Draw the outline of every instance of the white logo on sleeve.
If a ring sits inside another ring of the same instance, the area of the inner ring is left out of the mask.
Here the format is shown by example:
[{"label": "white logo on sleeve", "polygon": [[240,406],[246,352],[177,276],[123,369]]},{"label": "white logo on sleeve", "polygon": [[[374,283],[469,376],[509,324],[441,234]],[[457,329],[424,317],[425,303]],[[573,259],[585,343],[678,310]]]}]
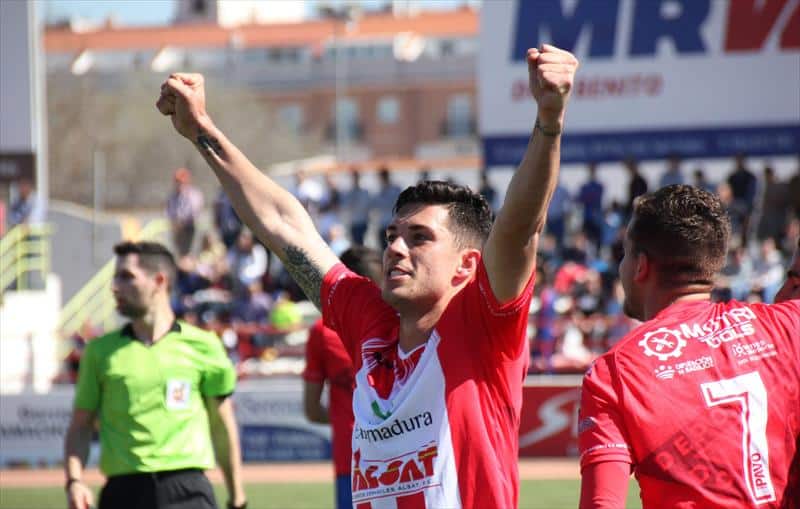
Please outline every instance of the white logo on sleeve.
[{"label": "white logo on sleeve", "polygon": [[671,357],[680,358],[683,349],[687,343],[682,337],[680,332],[664,327],[662,327],[656,330],[646,333],[638,344],[644,349],[645,355],[657,357],[661,361],[666,361]]},{"label": "white logo on sleeve", "polygon": [[190,400],[191,382],[184,380],[173,380],[168,380],[166,390],[166,407],[171,410],[184,410],[189,408]]}]

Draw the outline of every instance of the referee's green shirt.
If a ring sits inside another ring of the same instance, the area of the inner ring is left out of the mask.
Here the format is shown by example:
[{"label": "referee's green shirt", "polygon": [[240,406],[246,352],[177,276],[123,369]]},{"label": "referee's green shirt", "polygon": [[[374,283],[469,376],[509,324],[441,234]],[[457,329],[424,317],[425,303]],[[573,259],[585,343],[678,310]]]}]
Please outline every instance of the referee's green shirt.
[{"label": "referee's green shirt", "polygon": [[222,343],[216,334],[176,321],[169,332],[150,347],[135,339],[130,325],[89,342],[81,359],[74,404],[76,408],[97,412],[99,418],[101,451],[100,468],[108,476],[141,472],[152,472],[192,468],[206,469],[213,468],[215,461],[210,439],[209,423],[203,399],[207,396],[222,396],[231,394],[235,388],[236,374]]}]

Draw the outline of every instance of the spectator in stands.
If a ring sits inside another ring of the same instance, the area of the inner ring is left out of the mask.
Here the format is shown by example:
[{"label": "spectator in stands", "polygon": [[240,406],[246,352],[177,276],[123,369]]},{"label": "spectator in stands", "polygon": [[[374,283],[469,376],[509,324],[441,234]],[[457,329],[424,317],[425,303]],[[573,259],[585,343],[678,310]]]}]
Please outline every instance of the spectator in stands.
[{"label": "spectator in stands", "polygon": [[317,219],[320,204],[328,200],[327,192],[320,182],[313,178],[309,178],[303,169],[299,167],[295,174],[295,186],[293,193],[298,200],[307,210],[313,219]]},{"label": "spectator in stands", "polygon": [[788,180],[788,193],[790,201],[790,205],[796,219],[800,220],[800,155],[797,161],[797,168],[795,174]]},{"label": "spectator in stands", "polygon": [[759,292],[764,302],[772,302],[774,297],[782,282],[784,274],[783,257],[781,253],[777,248],[774,239],[768,238],[761,242],[759,250],[759,256],[754,258],[753,269],[754,272],[752,290]]},{"label": "spectator in stands", "polygon": [[371,208],[378,216],[378,228],[376,232],[377,245],[382,251],[386,246],[386,229],[393,219],[393,207],[401,191],[400,187],[395,184],[391,181],[389,170],[386,166],[379,169],[379,183],[380,187],[378,193],[374,196]]},{"label": "spectator in stands", "polygon": [[753,262],[745,247],[738,246],[732,247],[728,250],[726,265],[723,268],[718,279],[716,291],[717,300],[726,301],[731,299],[740,300],[745,300],[749,294],[754,280],[754,275]]},{"label": "spectator in stands", "polygon": [[[350,476],[351,443],[354,421],[352,406],[352,395],[355,384],[353,363],[340,338],[334,331],[324,326],[320,317],[310,329],[306,349],[306,365],[303,375],[303,398],[305,415],[312,422],[332,425],[333,456],[336,478],[336,509],[352,508],[352,500]],[[376,250],[360,246],[355,246],[342,253],[341,261],[351,270],[378,283],[381,278],[382,269],[381,254]],[[326,409],[322,401],[323,386],[327,383],[329,387],[329,403]]]},{"label": "spectator in stands", "polygon": [[179,168],[174,175],[174,187],[167,200],[166,211],[167,217],[171,224],[172,238],[178,256],[185,256],[191,251],[195,233],[195,223],[203,208],[204,201],[202,192],[191,183],[191,172],[185,168]]},{"label": "spectator in stands", "polygon": [[577,202],[583,206],[583,231],[596,248],[601,244],[604,220],[603,209],[603,202],[604,186],[597,178],[596,174],[597,170],[596,163],[590,163],[588,167],[588,181],[582,185],[578,193]]},{"label": "spectator in stands", "polygon": [[560,250],[564,247],[564,241],[568,222],[572,207],[572,198],[568,190],[559,182],[554,191],[548,210],[546,222],[546,231],[555,238],[557,249]]},{"label": "spectator in stands", "polygon": [[[787,269],[785,281],[775,296],[775,302],[781,302],[793,299],[800,299],[800,236],[798,236],[793,256]],[[795,465],[800,469],[800,462],[795,462]]]},{"label": "spectator in stands", "polygon": [[493,214],[497,212],[499,205],[498,199],[499,199],[497,191],[490,183],[488,177],[488,170],[484,168],[480,174],[480,185],[478,191],[479,194],[484,197],[491,209]]},{"label": "spectator in stands", "polygon": [[245,292],[252,283],[262,278],[268,269],[268,255],[266,249],[254,240],[253,234],[248,228],[244,228],[241,232],[234,247],[228,251],[227,260],[232,279],[232,289],[235,295]]},{"label": "spectator in stands", "polygon": [[34,188],[33,184],[30,179],[24,178],[18,181],[16,185],[16,196],[11,203],[9,213],[9,219],[11,227],[23,224],[37,224],[44,221],[44,207]]},{"label": "spectator in stands", "polygon": [[667,165],[667,169],[664,174],[663,173],[659,182],[659,188],[677,184],[684,184],[684,179],[681,170],[681,160],[676,154],[669,157]]},{"label": "spectator in stands", "polygon": [[241,460],[238,431],[230,396],[235,388],[236,375],[219,337],[176,319],[169,302],[170,289],[175,279],[176,266],[171,254],[163,245],[147,242],[127,242],[115,246],[116,264],[112,288],[118,311],[131,320],[126,326],[88,343],[82,356],[71,421],[65,437],[64,458],[67,498],[71,509],[87,509],[93,505],[92,490],[84,482],[83,477],[95,424],[98,419],[101,451],[100,468],[108,480],[100,495],[99,509],[133,509],[216,508],[215,494],[203,471],[215,467],[215,458],[223,473],[229,497],[229,507],[244,508],[246,503],[241,476]]},{"label": "spectator in stands", "polygon": [[782,244],[786,229],[789,212],[789,203],[788,185],[784,182],[777,180],[773,168],[767,164],[764,169],[764,176],[763,189],[761,195],[760,218],[756,232],[758,241],[762,241],[768,238],[774,239],[777,245]]},{"label": "spectator in stands", "polygon": [[343,198],[343,208],[349,212],[350,218],[350,238],[354,244],[361,245],[364,243],[364,237],[368,227],[370,207],[372,198],[369,192],[361,186],[360,179],[360,171],[356,168],[352,168],[351,173],[352,185]]},{"label": "spectator in stands", "polygon": [[227,254],[226,247],[212,232],[208,231],[201,236],[200,248],[196,260],[196,264],[195,268],[196,272],[213,284],[219,280],[227,271],[227,265],[226,258]]},{"label": "spectator in stands", "polygon": [[693,185],[710,193],[716,193],[716,186],[707,180],[704,172],[702,168],[698,167],[693,172]]},{"label": "spectator in stands", "polygon": [[235,242],[238,237],[243,225],[224,189],[220,188],[214,203],[214,224],[226,249],[230,248]]},{"label": "spectator in stands", "polygon": [[628,188],[628,200],[625,209],[626,218],[629,217],[633,209],[633,203],[635,198],[647,192],[648,188],[648,185],[646,181],[639,172],[638,163],[634,158],[628,158],[624,163],[627,171],[630,177]]},{"label": "spectator in stands", "polygon": [[730,219],[737,222],[742,226],[740,230],[743,245],[747,245],[751,216],[754,204],[757,188],[757,180],[754,174],[747,168],[745,155],[739,153],[735,159],[735,170],[727,177],[727,182],[731,190],[734,206],[733,212],[739,217]]}]

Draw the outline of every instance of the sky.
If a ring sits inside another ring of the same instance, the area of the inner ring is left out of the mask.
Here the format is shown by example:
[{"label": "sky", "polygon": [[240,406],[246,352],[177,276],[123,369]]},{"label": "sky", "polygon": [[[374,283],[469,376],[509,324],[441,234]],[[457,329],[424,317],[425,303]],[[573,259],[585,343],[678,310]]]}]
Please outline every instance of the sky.
[{"label": "sky", "polygon": [[[123,25],[163,25],[169,23],[175,11],[176,0],[36,0],[46,21],[51,22],[76,17],[97,21],[102,21],[113,15],[116,21]],[[416,0],[427,8],[452,8],[465,2],[463,0]],[[358,2],[366,9],[374,9],[386,4],[388,0],[362,0]],[[309,10],[312,10],[319,0],[307,0]],[[327,4],[341,4],[341,0],[327,0]]]}]

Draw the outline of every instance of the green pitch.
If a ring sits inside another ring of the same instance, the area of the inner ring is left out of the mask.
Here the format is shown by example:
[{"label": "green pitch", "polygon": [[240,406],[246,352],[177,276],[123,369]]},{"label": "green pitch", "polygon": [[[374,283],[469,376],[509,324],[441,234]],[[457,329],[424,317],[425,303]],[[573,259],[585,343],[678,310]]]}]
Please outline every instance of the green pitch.
[{"label": "green pitch", "polygon": [[[331,509],[333,505],[333,485],[323,483],[293,484],[252,484],[245,486],[249,499],[248,509]],[[520,509],[574,509],[578,507],[579,491],[579,481],[575,480],[521,481]],[[61,488],[3,488],[0,492],[0,509],[66,509],[66,501]],[[631,481],[627,508],[642,508],[638,496],[638,486]],[[224,507],[225,498],[224,488],[215,486],[220,507]]]}]

